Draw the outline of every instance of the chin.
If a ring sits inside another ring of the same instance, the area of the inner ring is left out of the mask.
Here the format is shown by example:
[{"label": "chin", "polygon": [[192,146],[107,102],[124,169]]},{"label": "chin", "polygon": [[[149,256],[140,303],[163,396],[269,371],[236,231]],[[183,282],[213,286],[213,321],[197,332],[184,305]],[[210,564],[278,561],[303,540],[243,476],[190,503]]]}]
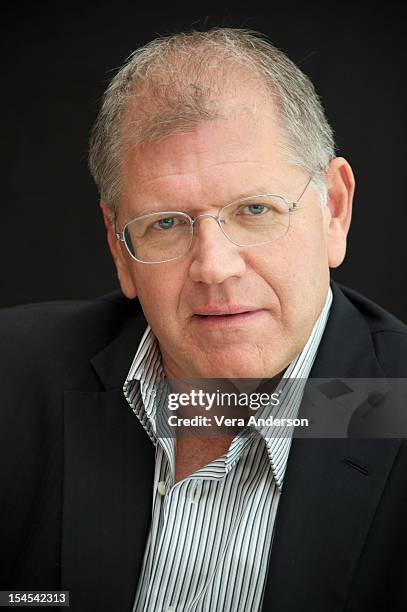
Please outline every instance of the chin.
[{"label": "chin", "polygon": [[249,356],[243,352],[235,358],[229,354],[223,355],[215,355],[214,353],[210,363],[202,364],[195,369],[200,373],[200,378],[226,378],[230,379],[247,378],[269,378],[280,371],[277,365],[272,363],[264,364],[259,358],[258,354]]}]

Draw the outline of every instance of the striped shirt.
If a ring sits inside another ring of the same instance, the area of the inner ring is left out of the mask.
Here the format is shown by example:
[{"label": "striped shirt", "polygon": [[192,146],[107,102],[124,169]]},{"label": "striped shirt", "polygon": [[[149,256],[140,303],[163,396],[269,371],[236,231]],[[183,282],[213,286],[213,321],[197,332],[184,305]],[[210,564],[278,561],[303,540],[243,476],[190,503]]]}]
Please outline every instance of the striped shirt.
[{"label": "striped shirt", "polygon": [[[156,415],[168,392],[158,343],[151,329],[147,326],[123,387],[124,395],[154,444],[156,453],[151,526],[132,612],[258,612],[261,608],[273,535],[274,524],[294,427],[259,426],[241,431],[232,441],[227,453],[174,484],[176,439],[156,435]],[[273,418],[292,419],[297,416],[305,385],[327,322],[332,301],[331,288],[320,315],[303,350],[286,370],[279,384],[280,400],[273,412]],[[271,406],[266,406],[256,412],[256,418],[270,415]]]}]

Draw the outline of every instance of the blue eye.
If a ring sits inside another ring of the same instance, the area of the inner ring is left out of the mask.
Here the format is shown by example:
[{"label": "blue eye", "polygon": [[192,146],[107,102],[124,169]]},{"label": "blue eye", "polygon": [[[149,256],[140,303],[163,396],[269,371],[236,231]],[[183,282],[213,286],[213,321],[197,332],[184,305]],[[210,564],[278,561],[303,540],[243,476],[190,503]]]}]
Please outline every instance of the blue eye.
[{"label": "blue eye", "polygon": [[156,222],[156,224],[160,229],[164,230],[168,230],[173,228],[176,223],[176,219],[173,217],[169,217],[167,218],[163,218]]},{"label": "blue eye", "polygon": [[246,207],[252,215],[259,215],[265,212],[266,208],[266,206],[259,204],[251,204]]}]

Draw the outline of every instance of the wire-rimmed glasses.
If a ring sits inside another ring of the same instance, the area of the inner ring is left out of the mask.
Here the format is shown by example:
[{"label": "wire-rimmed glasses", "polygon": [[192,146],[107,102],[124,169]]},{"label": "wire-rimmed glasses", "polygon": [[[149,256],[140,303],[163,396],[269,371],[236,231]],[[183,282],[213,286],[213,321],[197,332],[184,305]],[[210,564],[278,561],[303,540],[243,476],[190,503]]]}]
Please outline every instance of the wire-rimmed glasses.
[{"label": "wire-rimmed glasses", "polygon": [[122,233],[115,232],[116,238],[124,243],[130,256],[140,263],[155,264],[173,261],[183,257],[189,250],[192,244],[194,233],[194,224],[200,218],[210,217],[216,221],[225,237],[238,247],[250,247],[273,243],[288,233],[290,225],[291,213],[298,209],[300,200],[312,180],[311,176],[297,200],[291,202],[279,194],[259,194],[238,199],[220,208],[217,215],[201,214],[194,218],[184,212],[172,210],[160,211],[141,215],[126,223]]}]

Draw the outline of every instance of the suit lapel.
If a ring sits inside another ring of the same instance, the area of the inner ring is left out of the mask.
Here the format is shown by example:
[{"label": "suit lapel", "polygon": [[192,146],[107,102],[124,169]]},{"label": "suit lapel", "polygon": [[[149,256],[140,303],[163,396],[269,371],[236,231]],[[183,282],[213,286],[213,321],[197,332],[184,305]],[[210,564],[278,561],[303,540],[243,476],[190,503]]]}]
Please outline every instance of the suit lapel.
[{"label": "suit lapel", "polygon": [[[297,439],[293,439],[275,526],[275,536],[271,554],[263,607],[263,612],[274,611],[295,612],[306,609],[315,612],[338,612],[344,610],[354,574],[367,534],[400,444],[400,440],[316,439]],[[370,331],[365,320],[333,283],[334,303],[310,378],[382,378],[384,374],[376,359]]]},{"label": "suit lapel", "polygon": [[96,611],[128,612],[132,607],[150,524],[153,480],[154,448],[123,395],[122,386],[146,322],[136,322],[132,319],[113,342],[92,360],[92,365],[106,391],[66,391],[64,398],[64,478],[61,567],[61,588],[70,590],[70,606],[73,612]]},{"label": "suit lapel", "polygon": [[[399,440],[314,440],[296,439],[292,445],[275,528],[275,539],[272,548],[263,611],[294,612],[301,610],[312,610],[316,612],[338,612],[344,610],[355,570],[370,526],[399,446]],[[360,466],[363,471],[351,466]]]}]

